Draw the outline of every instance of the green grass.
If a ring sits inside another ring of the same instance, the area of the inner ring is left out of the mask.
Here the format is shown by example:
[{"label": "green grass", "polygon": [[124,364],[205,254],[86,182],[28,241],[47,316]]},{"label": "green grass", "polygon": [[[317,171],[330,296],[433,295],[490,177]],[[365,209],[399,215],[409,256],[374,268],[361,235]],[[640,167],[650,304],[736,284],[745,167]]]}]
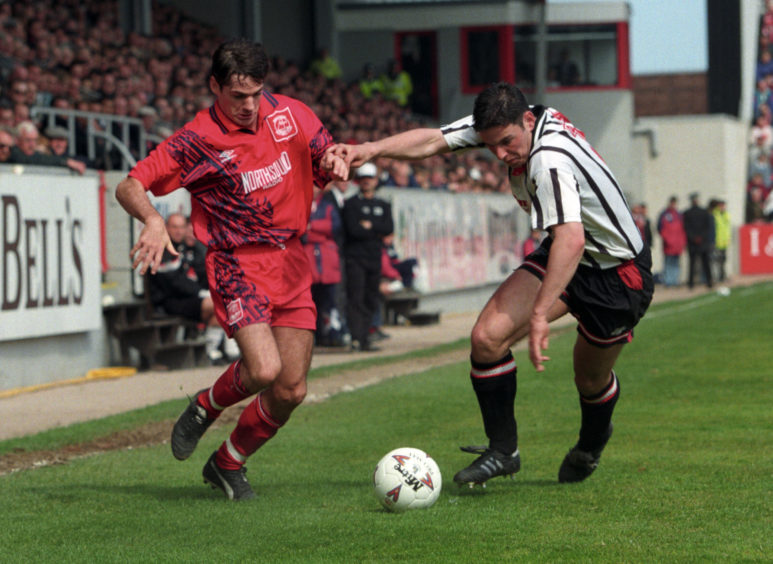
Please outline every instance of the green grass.
[{"label": "green grass", "polygon": [[[260,497],[253,503],[229,504],[201,483],[200,469],[209,454],[227,436],[228,429],[212,429],[189,462],[174,461],[166,445],[107,453],[55,466],[0,477],[0,562],[238,562],[256,559],[263,562],[756,562],[773,560],[773,542],[769,539],[773,520],[773,354],[773,284],[759,284],[725,298],[709,295],[686,302],[654,306],[617,363],[622,392],[615,416],[615,433],[596,473],[584,484],[558,485],[555,478],[560,460],[576,438],[579,415],[570,362],[573,331],[551,339],[551,361],[545,373],[535,373],[521,352],[517,407],[523,467],[515,480],[496,479],[484,490],[460,490],[450,482],[454,472],[473,460],[456,447],[484,441],[480,417],[465,363],[399,378],[298,409],[290,423],[250,461],[248,475]],[[424,448],[437,460],[446,482],[439,500],[431,509],[396,515],[384,512],[372,496],[369,477],[380,456],[401,445]],[[181,400],[132,414],[134,424],[157,417],[175,417],[185,403]],[[76,440],[74,429],[56,441]]]},{"label": "green grass", "polygon": [[[104,418],[94,421],[73,424],[65,427],[49,430],[30,436],[0,441],[0,456],[15,451],[32,451],[57,449],[71,444],[90,441],[111,433],[134,428],[148,422],[177,418],[182,410],[180,400],[172,400],[163,402],[141,409]],[[344,370],[349,371],[413,359],[424,358],[457,350],[469,348],[469,340],[465,338],[453,342],[437,345],[420,350],[389,356],[382,356],[369,360],[361,360],[319,367],[311,370],[308,376],[309,380],[327,377],[339,373]]]}]

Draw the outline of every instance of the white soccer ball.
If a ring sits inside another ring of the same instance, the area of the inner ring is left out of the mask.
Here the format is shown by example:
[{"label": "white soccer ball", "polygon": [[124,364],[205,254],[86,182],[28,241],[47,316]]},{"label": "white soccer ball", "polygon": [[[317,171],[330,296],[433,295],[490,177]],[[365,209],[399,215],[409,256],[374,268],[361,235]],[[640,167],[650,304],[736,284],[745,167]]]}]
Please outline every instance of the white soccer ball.
[{"label": "white soccer ball", "polygon": [[439,496],[442,485],[442,479],[439,467],[435,461],[423,451],[416,448],[404,447],[390,451],[378,462],[373,475],[374,493],[377,498],[386,509],[393,512],[400,512],[412,509],[427,508],[434,504]]}]

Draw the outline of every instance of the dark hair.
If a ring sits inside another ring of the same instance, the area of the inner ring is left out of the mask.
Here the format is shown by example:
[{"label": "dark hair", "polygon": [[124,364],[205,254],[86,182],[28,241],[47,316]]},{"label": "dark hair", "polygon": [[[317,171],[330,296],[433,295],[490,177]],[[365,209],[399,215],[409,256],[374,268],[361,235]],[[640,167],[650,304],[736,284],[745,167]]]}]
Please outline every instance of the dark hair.
[{"label": "dark hair", "polygon": [[245,39],[234,39],[221,44],[213,54],[211,74],[221,87],[229,84],[232,76],[245,76],[253,78],[256,82],[263,83],[269,69],[269,59],[262,45]]},{"label": "dark hair", "polygon": [[498,127],[516,124],[522,125],[523,114],[531,109],[523,93],[516,86],[503,82],[499,82],[488,87],[476,97],[473,110],[474,128],[477,132],[494,127]]}]

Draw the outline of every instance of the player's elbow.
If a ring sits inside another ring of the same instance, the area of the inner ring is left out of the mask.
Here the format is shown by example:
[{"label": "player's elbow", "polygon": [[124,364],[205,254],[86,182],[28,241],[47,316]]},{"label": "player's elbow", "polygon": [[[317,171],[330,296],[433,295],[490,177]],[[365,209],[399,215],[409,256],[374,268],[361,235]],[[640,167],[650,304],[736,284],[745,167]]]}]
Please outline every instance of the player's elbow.
[{"label": "player's elbow", "polygon": [[583,224],[579,222],[568,223],[557,225],[552,228],[553,234],[554,244],[558,244],[565,249],[571,254],[581,256],[585,246],[585,234]]}]

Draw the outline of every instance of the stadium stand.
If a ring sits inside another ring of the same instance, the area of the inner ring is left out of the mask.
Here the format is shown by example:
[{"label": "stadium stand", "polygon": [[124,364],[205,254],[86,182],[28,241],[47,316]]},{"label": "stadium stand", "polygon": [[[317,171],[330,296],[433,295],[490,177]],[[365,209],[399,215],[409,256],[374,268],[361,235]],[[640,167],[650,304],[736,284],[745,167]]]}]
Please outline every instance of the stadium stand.
[{"label": "stadium stand", "polygon": [[746,190],[746,223],[773,222],[773,128],[771,124],[773,120],[773,3],[766,1],[766,8],[760,19],[758,38],[758,57],[756,70],[754,98],[754,119],[750,129],[749,140],[749,159]]},{"label": "stadium stand", "polygon": [[[81,155],[95,167],[105,170],[126,170],[170,133],[190,119],[199,110],[212,104],[206,76],[212,51],[221,39],[213,27],[197,22],[171,6],[157,3],[152,7],[154,36],[123,32],[118,23],[114,4],[91,0],[75,3],[35,0],[25,3],[2,3],[0,11],[0,124],[13,126],[31,117],[42,132],[53,125],[67,129],[70,156]],[[357,142],[382,137],[428,122],[378,93],[366,99],[356,80],[348,83],[338,78],[328,78],[276,54],[267,82],[271,90],[301,99],[314,109],[338,141]],[[410,188],[450,190],[456,192],[508,192],[501,162],[476,156],[447,155],[412,164]]]}]

